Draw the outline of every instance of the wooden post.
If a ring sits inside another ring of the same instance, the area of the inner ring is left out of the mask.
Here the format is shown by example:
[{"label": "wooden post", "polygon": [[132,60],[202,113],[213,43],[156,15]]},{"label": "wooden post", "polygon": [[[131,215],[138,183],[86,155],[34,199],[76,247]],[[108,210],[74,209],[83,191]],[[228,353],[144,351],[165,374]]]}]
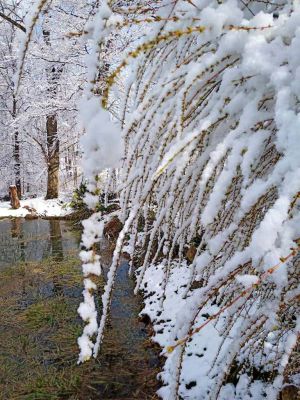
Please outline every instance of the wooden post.
[{"label": "wooden post", "polygon": [[13,209],[17,209],[20,208],[20,202],[17,191],[17,187],[14,185],[13,185],[9,187],[10,197],[11,206]]}]

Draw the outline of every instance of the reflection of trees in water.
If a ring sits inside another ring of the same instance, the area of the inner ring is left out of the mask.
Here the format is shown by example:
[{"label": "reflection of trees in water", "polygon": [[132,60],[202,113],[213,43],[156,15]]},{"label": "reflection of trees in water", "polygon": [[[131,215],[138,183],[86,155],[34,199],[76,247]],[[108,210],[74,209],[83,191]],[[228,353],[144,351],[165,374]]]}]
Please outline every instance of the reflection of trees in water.
[{"label": "reflection of trees in water", "polygon": [[[62,236],[61,225],[59,220],[49,220],[50,243],[49,244],[51,248],[51,256],[55,262],[59,262],[63,261],[64,257],[63,250]],[[55,295],[63,296],[64,294],[63,286],[59,278],[59,274],[54,273],[53,276],[53,291]]]},{"label": "reflection of trees in water", "polygon": [[11,234],[12,238],[21,238],[22,233],[21,232],[21,220],[19,219],[11,219]]},{"label": "reflection of trees in water", "polygon": [[[25,251],[25,244],[22,223],[20,219],[16,218],[11,220],[11,237],[14,239],[19,239],[16,243],[17,247],[17,260],[22,262],[26,260]],[[22,288],[22,292],[23,296],[26,296],[27,291],[26,287],[26,283],[25,279],[23,280],[22,280],[20,284]]]},{"label": "reflection of trees in water", "polygon": [[19,239],[17,243],[18,249],[19,257],[18,257],[20,261],[25,261],[25,247],[23,237],[23,233],[21,220],[16,218],[11,220],[11,237]]},{"label": "reflection of trees in water", "polygon": [[44,257],[45,250],[47,250],[47,245],[49,240],[48,236],[49,230],[47,221],[39,220],[35,220],[31,221],[21,220],[23,235],[22,240],[19,240],[19,242],[23,242],[24,246],[26,261],[33,260],[41,261]]},{"label": "reflection of trees in water", "polygon": [[19,218],[17,219],[7,219],[0,221],[0,266],[13,265],[21,261],[40,261],[50,257],[59,262],[63,260],[68,252],[73,250],[79,248],[80,234],[80,229],[76,226],[71,225],[59,220],[34,220],[30,221]]},{"label": "reflection of trees in water", "polygon": [[64,258],[63,250],[62,237],[60,221],[58,220],[49,220],[50,243],[51,247],[51,256],[57,261],[62,261]]}]

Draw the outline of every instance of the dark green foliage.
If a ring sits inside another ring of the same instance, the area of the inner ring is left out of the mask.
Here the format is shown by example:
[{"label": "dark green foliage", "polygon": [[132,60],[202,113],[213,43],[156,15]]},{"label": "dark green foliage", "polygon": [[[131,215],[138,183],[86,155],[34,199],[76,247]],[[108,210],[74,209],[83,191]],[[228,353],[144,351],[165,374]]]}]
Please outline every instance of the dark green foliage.
[{"label": "dark green foliage", "polygon": [[[95,208],[97,212],[101,211],[103,213],[109,213],[118,209],[119,208],[118,201],[116,194],[112,193],[99,193],[99,201]],[[83,211],[83,212],[88,211],[88,208],[84,201],[84,197],[87,191],[87,186],[86,182],[82,182],[78,188],[74,191],[72,200],[70,204],[71,207],[76,210]],[[105,206],[105,198],[107,195],[107,206]]]}]

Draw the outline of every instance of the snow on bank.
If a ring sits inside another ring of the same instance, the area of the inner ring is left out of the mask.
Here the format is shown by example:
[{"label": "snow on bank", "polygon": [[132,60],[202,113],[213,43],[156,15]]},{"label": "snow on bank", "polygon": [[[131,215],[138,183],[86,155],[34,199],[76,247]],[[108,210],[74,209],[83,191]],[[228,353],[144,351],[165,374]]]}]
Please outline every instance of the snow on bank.
[{"label": "snow on bank", "polygon": [[[18,210],[11,209],[10,202],[0,202],[0,218],[9,217],[24,217],[29,214],[33,212],[39,216],[44,217],[60,217],[65,216],[71,213],[72,209],[67,205],[69,204],[57,199],[49,200],[45,200],[42,198],[36,198],[32,199],[20,200],[21,206]],[[26,207],[25,209],[24,206],[29,208],[29,211]]]},{"label": "snow on bank", "polygon": [[[163,286],[165,264],[152,265],[146,270],[141,287],[144,297],[145,306],[140,315],[148,315],[153,325],[154,333],[152,340],[162,346],[162,353],[166,358],[163,370],[159,375],[163,385],[158,392],[159,396],[165,400],[174,400],[176,396],[176,388],[178,384],[181,398],[192,400],[207,400],[216,398],[216,388],[215,375],[218,370],[218,358],[225,357],[230,353],[230,349],[235,346],[234,334],[240,329],[237,323],[226,335],[226,312],[222,313],[218,320],[210,322],[199,332],[195,334],[188,340],[185,350],[182,354],[180,345],[170,354],[166,349],[187,335],[191,313],[195,313],[195,298],[200,295],[202,288],[194,289],[189,297],[185,298],[186,288],[189,282],[189,269],[185,262],[179,264],[174,261],[171,267],[169,280],[165,290]],[[271,400],[276,400],[276,392],[272,385],[257,379],[250,386],[250,380],[246,373],[241,373],[238,384],[235,386],[231,383],[222,386],[217,398],[221,400],[263,400],[267,398]],[[219,306],[207,303],[195,320],[195,327],[202,325],[212,315],[219,311]],[[266,343],[269,347],[273,347],[271,343]],[[162,308],[162,299],[164,299]]]}]

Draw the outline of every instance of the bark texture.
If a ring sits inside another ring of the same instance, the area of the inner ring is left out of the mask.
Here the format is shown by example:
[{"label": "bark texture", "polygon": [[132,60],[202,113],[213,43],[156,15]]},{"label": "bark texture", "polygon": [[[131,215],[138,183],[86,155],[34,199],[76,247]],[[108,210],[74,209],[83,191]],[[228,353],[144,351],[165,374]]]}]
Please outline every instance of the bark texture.
[{"label": "bark texture", "polygon": [[48,115],[46,125],[47,133],[47,137],[48,159],[48,169],[47,190],[46,199],[53,199],[58,197],[59,189],[59,143],[57,131],[57,119],[56,115]]},{"label": "bark texture", "polygon": [[[53,199],[58,197],[59,191],[59,172],[60,162],[58,129],[57,114],[55,111],[47,115],[46,123],[47,139],[47,148],[48,152],[47,163],[48,166],[47,170],[48,174],[47,179],[47,190],[46,199]],[[49,87],[48,88],[49,98],[53,99],[57,96],[58,82],[63,70],[63,65],[56,65],[52,63],[46,68],[47,79]],[[45,42],[48,46],[51,46],[50,35],[50,31],[46,30],[43,30],[43,35]]]},{"label": "bark texture", "polygon": [[[20,200],[21,198],[22,189],[21,184],[21,171],[20,150],[20,146],[19,133],[17,129],[14,133],[14,166],[15,180],[15,184],[17,191],[17,193]],[[17,113],[17,102],[14,96],[13,97],[13,117],[15,120]]]}]

